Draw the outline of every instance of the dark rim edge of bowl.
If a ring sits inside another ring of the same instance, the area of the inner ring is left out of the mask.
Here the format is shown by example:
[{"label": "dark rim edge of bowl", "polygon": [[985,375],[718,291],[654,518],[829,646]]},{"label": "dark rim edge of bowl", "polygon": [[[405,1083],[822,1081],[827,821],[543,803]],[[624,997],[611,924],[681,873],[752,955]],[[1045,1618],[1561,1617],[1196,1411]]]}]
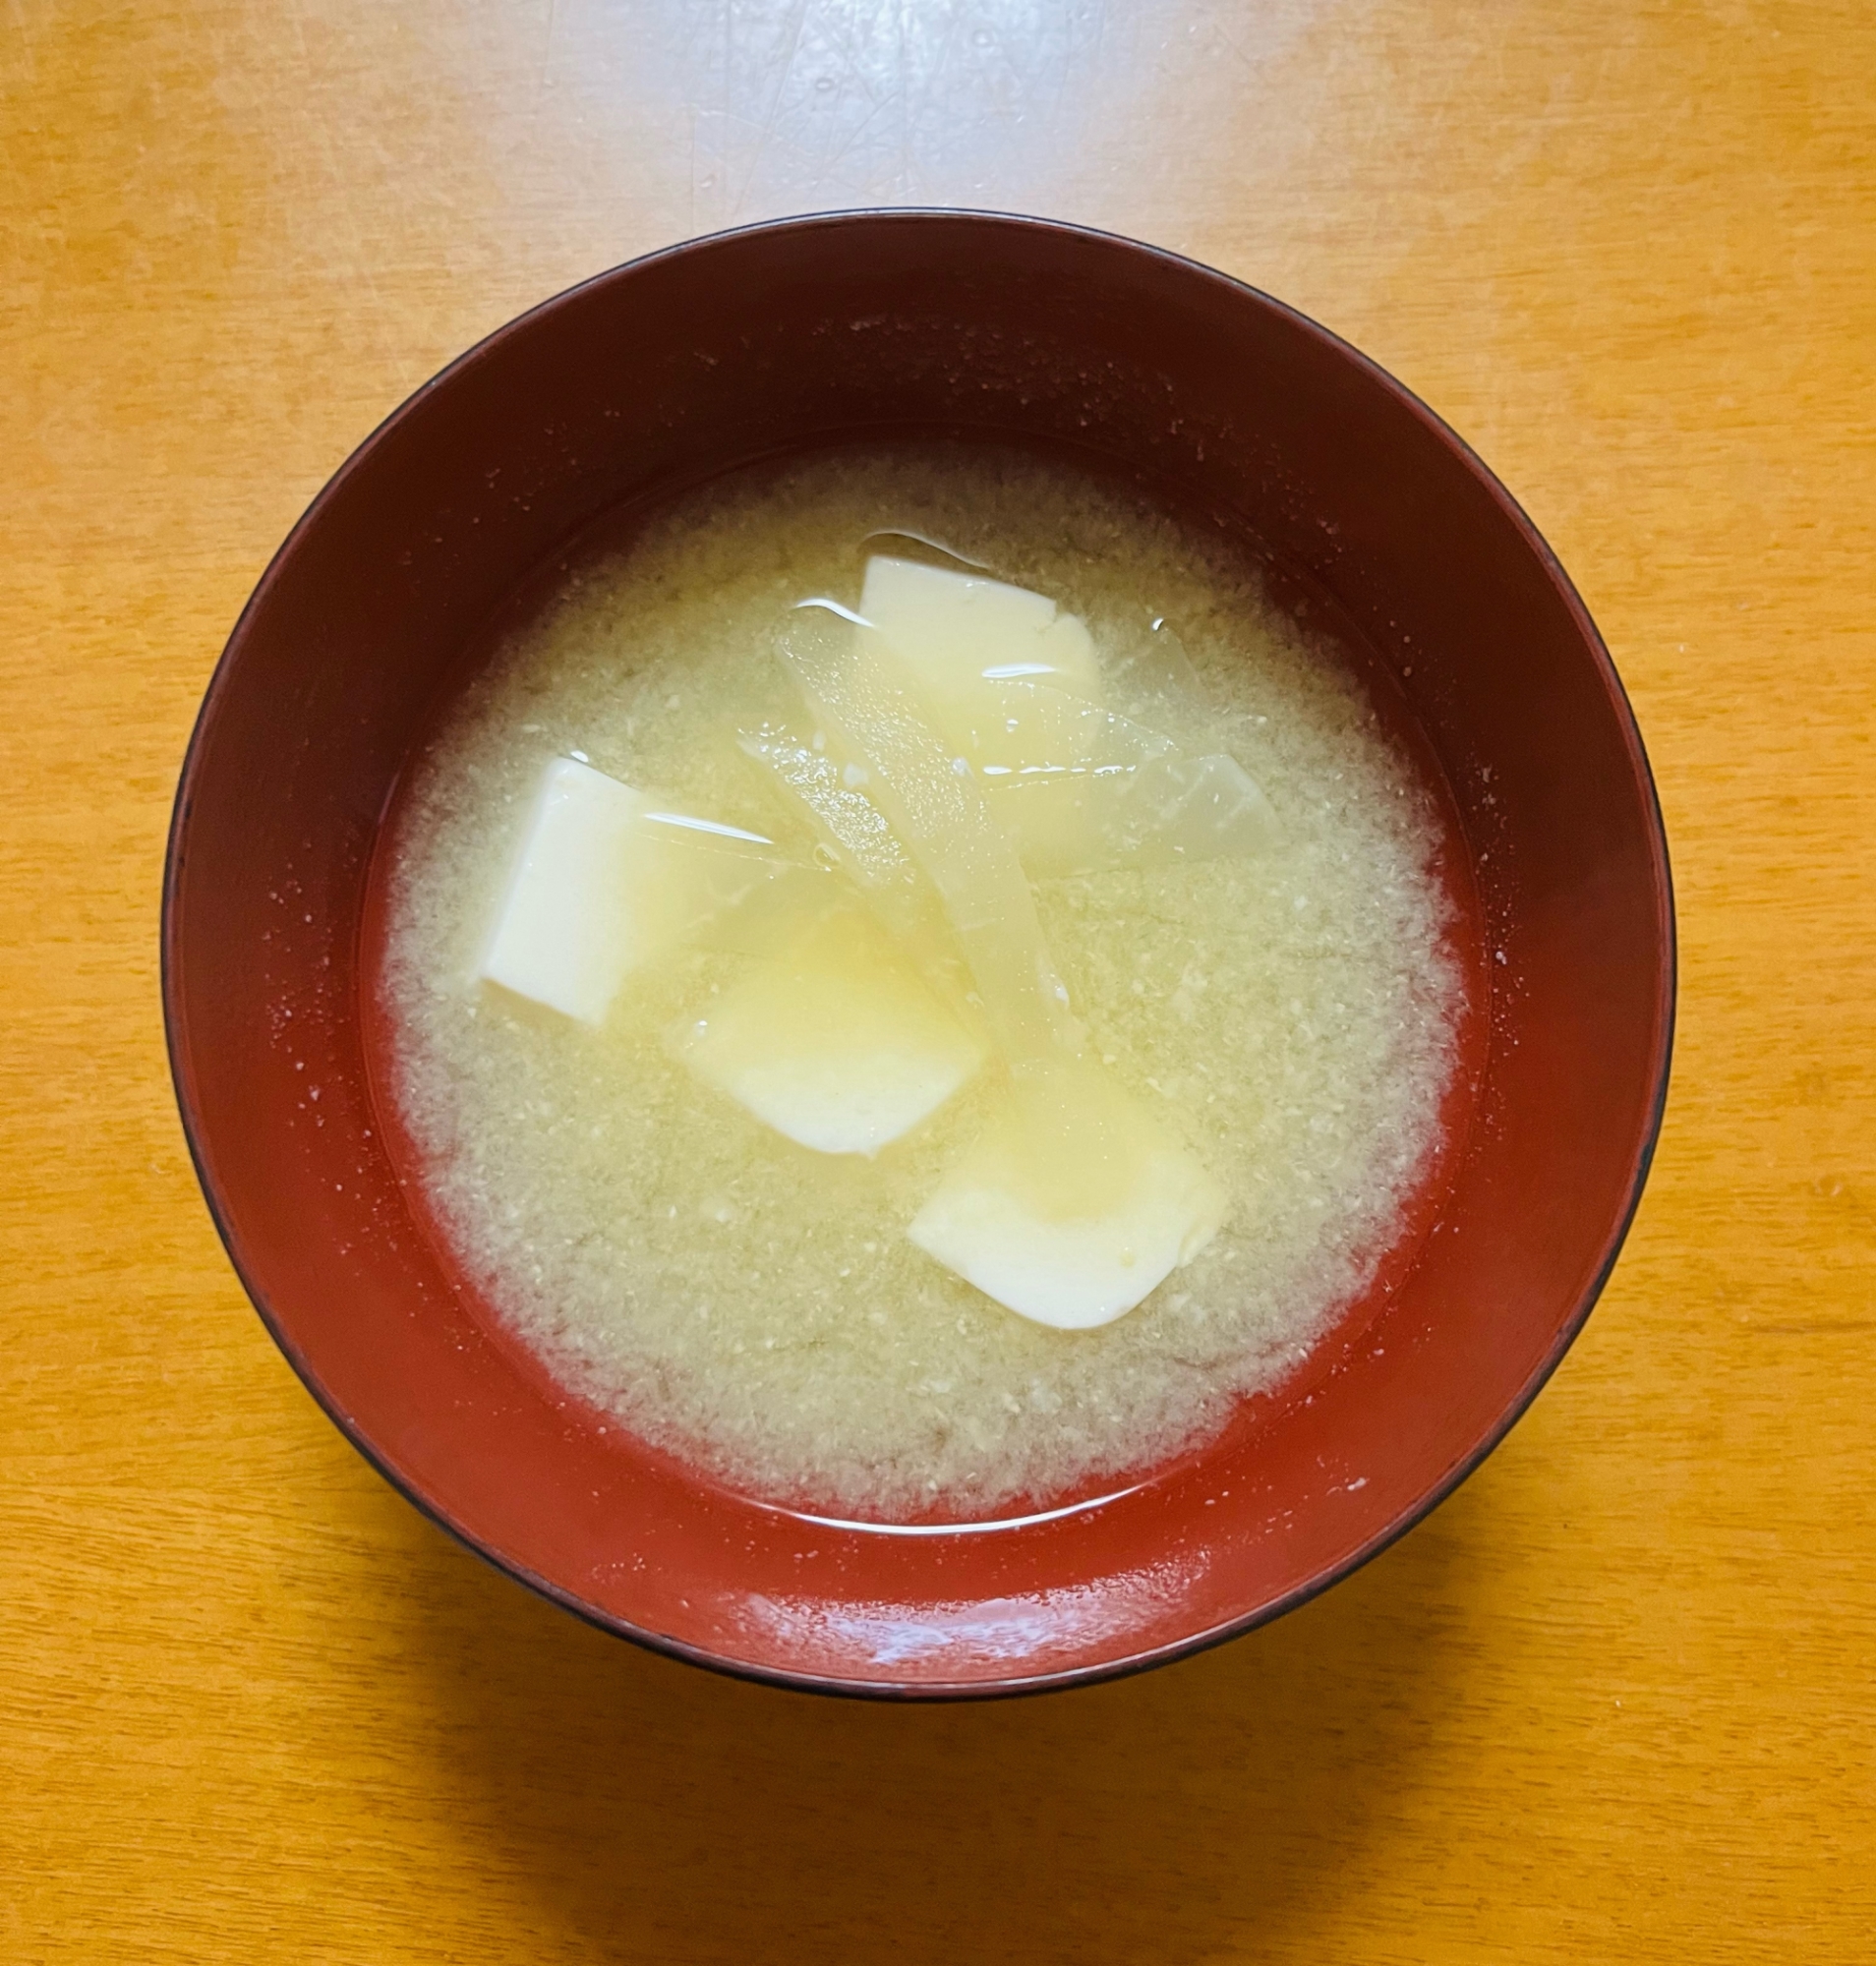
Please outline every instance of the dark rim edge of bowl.
[{"label": "dark rim edge of bowl", "polygon": [[[1273,295],[1182,254],[1120,234],[1056,219],[974,208],[903,206],[842,208],[758,221],[651,250],[572,284],[492,329],[396,404],[322,485],[273,553],[239,614],[214,666],[185,751],[166,840],[160,913],[160,987],[167,1057],[184,1135],[205,1205],[237,1279],[282,1357],[324,1415],[395,1491],[471,1554],[589,1625],[666,1656],[737,1680],[824,1696],[909,1703],[1018,1698],[1114,1681],[1199,1654],[1273,1622],[1364,1568],[1445,1502],[1502,1442],[1560,1364],[1609,1283],[1639,1207],[1659,1141],[1669,1093],[1677,1005],[1678,955],[1671,869],[1658,787],[1629,697],[1596,623],[1560,561],[1521,504],[1463,438],[1407,386],[1352,343]],[[1590,651],[1617,718],[1646,807],[1662,952],[1657,987],[1658,1051],[1652,1104],[1619,1218],[1609,1233],[1595,1275],[1544,1356],[1493,1427],[1421,1498],[1316,1579],[1239,1617],[1128,1657],[1024,1677],[950,1681],[877,1681],[806,1673],[726,1657],[605,1612],[512,1557],[482,1543],[382,1457],[346,1415],[284,1329],[249,1270],[206,1169],[188,1082],[191,1075],[175,984],[176,901],[196,775],[239,641],[309,523],[418,403],[540,314],[646,264],[715,248],[746,234],[836,226],[857,218],[918,224],[936,219],[989,222],[1127,248],[1247,294],[1348,359],[1456,454],[1536,554]]]}]

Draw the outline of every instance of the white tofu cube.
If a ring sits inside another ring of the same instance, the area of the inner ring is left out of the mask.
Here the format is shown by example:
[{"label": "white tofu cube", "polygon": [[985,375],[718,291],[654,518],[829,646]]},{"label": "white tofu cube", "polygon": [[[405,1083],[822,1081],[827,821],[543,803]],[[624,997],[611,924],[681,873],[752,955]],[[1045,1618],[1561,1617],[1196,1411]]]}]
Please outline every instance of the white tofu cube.
[{"label": "white tofu cube", "polygon": [[674,1047],[697,1075],[787,1137],[820,1153],[873,1155],[923,1122],[975,1073],[983,1052],[868,917],[850,911],[828,916],[783,957],[757,963],[701,1016],[674,1033]]},{"label": "white tofu cube", "polygon": [[1102,688],[1090,638],[1081,618],[1060,612],[1048,597],[1003,583],[888,556],[874,556],[867,561],[859,611],[896,655],[947,741],[980,769],[988,764],[1007,769],[1070,765],[1097,735],[1076,712],[1093,710]]},{"label": "white tofu cube", "polygon": [[907,1233],[914,1243],[1007,1308],[1041,1324],[1085,1330],[1112,1322],[1141,1303],[1167,1276],[1204,1248],[1222,1224],[1226,1197],[1217,1183],[1110,1078],[1086,1062],[1066,1060],[1015,1075],[1010,1102],[921,1209]]},{"label": "white tofu cube", "polygon": [[648,801],[641,793],[578,761],[559,757],[547,770],[479,970],[481,977],[591,1025],[601,1023],[625,975],[646,954],[644,935],[629,903]]},{"label": "white tofu cube", "polygon": [[[478,973],[482,978],[584,1022],[600,1024],[627,975],[676,944],[706,934],[733,947],[740,946],[739,924],[766,946],[791,920],[810,918],[827,899],[830,877],[784,860],[767,838],[720,823],[659,808],[647,795],[575,760],[560,757],[549,764]],[[777,904],[767,911],[745,907],[760,893]]]}]

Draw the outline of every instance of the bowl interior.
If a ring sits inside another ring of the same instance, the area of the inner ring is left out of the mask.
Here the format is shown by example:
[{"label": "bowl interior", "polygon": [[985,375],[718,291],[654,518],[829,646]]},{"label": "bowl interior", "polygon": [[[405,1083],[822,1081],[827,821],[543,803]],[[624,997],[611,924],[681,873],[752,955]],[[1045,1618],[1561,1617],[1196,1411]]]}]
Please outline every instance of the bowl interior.
[{"label": "bowl interior", "polygon": [[[1019,1690],[1148,1664],[1271,1615],[1343,1574],[1423,1513],[1491,1448],[1562,1354],[1609,1269],[1643,1179],[1665,1085],[1671,1007],[1671,924],[1661,828],[1638,739],[1606,654],[1564,579],[1506,494],[1436,421],[1359,356],[1282,307],[1203,269],[1132,244],[1034,221],[908,212],[796,221],[697,243],[602,276],[501,330],[415,396],[367,442],[320,496],[257,589],[209,690],[179,793],[165,908],[165,994],[179,1096],[206,1192],[240,1274],[294,1366],[355,1442],[418,1503],[495,1561],[590,1618],[699,1660],[813,1686],[927,1694]],[[589,525],[751,457],[914,430],[1075,446],[1176,490],[1181,505],[1267,552],[1280,579],[1325,602],[1451,796],[1452,868],[1477,956],[1473,1041],[1445,1153],[1412,1229],[1311,1373],[1247,1411],[1221,1441],[1114,1500],[978,1533],[879,1532],[810,1520],[744,1500],[610,1431],[515,1354],[440,1253],[372,1098],[363,1005],[373,850],[411,746],[503,605]]]}]

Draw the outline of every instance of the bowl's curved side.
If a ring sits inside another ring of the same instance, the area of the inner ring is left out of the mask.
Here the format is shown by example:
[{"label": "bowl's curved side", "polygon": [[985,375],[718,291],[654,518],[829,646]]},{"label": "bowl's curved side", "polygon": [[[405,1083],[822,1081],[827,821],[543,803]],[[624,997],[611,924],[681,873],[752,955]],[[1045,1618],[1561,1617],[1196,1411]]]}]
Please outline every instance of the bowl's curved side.
[{"label": "bowl's curved side", "polygon": [[[1672,1034],[1673,928],[1666,841],[1641,740],[1606,650],[1564,574],[1517,504],[1433,413],[1335,337],[1263,295],[1157,250],[1051,223],[989,215],[899,212],[801,219],[693,243],[588,281],[497,332],[396,411],[322,492],[268,569],[228,642],[184,762],[165,871],[163,994],[173,1071],[191,1148],[230,1257],[287,1358],[339,1426],[409,1497],[483,1555],[584,1617],[695,1661],[818,1690],[935,1696],[1036,1690],[1149,1665],[1271,1617],[1355,1568],[1437,1502],[1498,1440],[1560,1359],[1614,1262],[1659,1128]],[[1474,1132],[1457,1161],[1439,1231],[1329,1385],[1125,1502],[1021,1531],[933,1542],[834,1531],[759,1509],[595,1429],[515,1371],[421,1233],[374,1107],[360,1031],[360,919],[379,824],[416,732],[480,627],[523,579],[593,516],[752,456],[856,433],[986,430],[1099,450],[1168,483],[1332,592],[1393,669],[1440,757],[1463,816],[1493,951],[1489,1060]]]}]

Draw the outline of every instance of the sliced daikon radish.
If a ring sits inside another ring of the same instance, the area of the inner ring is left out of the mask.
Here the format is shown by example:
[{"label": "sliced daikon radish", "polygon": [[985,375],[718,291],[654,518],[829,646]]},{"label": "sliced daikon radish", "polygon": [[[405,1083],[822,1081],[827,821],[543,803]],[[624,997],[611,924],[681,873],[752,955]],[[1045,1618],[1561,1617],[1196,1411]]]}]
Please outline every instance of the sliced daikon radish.
[{"label": "sliced daikon radish", "polygon": [[824,733],[811,738],[784,724],[767,723],[737,732],[737,744],[744,754],[761,765],[811,825],[821,842],[862,887],[876,891],[910,890],[918,886],[918,870],[877,804],[857,787],[864,778],[828,747]]},{"label": "sliced daikon radish", "polygon": [[674,1033],[674,1047],[697,1075],[791,1139],[822,1153],[872,1155],[918,1125],[955,1093],[979,1068],[983,1049],[949,1012],[872,920],[850,909],[826,917],[782,957],[760,962],[712,1004],[707,1013]]},{"label": "sliced daikon radish", "polygon": [[1182,640],[1165,617],[1155,617],[1150,623],[1123,626],[1110,638],[1103,666],[1110,702],[1129,716],[1166,732],[1187,749],[1205,741],[1206,734],[1215,730],[1218,721]]},{"label": "sliced daikon radish", "polygon": [[1274,818],[1260,788],[1234,759],[1222,754],[1158,757],[1137,767],[985,779],[987,802],[1032,877],[1043,878],[1116,867],[1143,868],[1255,853],[1268,847],[1274,837]]},{"label": "sliced daikon radish", "polygon": [[1176,752],[1173,738],[1039,677],[1001,680],[969,716],[956,715],[943,729],[987,779],[1131,766]]},{"label": "sliced daikon radish", "polygon": [[478,974],[482,978],[577,1019],[598,1025],[629,973],[683,940],[716,929],[767,889],[787,893],[787,913],[809,907],[825,878],[789,862],[764,836],[660,807],[649,796],[575,760],[559,757],[547,767]]},{"label": "sliced daikon radish", "polygon": [[[1100,819],[1107,801],[1088,802],[1081,780],[1091,770],[1112,771],[1165,756],[1172,751],[1171,741],[1088,703],[1033,685],[1012,684],[1010,730],[1032,729],[1037,698],[1050,697],[1067,711],[1058,725],[1073,736],[1055,752],[1066,761],[1060,768],[1014,771],[1004,764],[977,764],[983,791],[998,794],[1013,785],[1049,787],[1011,805],[992,797],[990,811],[1007,828],[1020,816],[1019,849],[1026,868],[1033,876],[1105,864],[1113,854]],[[866,773],[819,731],[812,740],[783,725],[769,723],[737,734],[741,750],[766,768],[791,801],[806,816],[826,849],[867,892],[878,912],[896,933],[914,933],[922,920],[929,890],[880,807],[863,788]],[[1018,755],[1044,756],[1047,744],[1026,747],[1020,735],[1014,740]],[[979,761],[991,746],[972,746],[973,761]]]},{"label": "sliced daikon radish", "polygon": [[1142,1302],[1175,1268],[1189,1261],[1216,1235],[1226,1209],[1222,1187],[1159,1125],[1152,1115],[1099,1069],[1085,1061],[1058,1059],[1023,1068],[1013,1074],[1008,1102],[925,1204],[908,1230],[911,1242],[1007,1308],[1034,1321],[1071,1330],[1110,1323]]},{"label": "sliced daikon radish", "polygon": [[1261,788],[1234,758],[1224,754],[1168,757],[1149,762],[1134,774],[1115,845],[1120,864],[1143,866],[1255,853],[1269,847],[1275,837],[1275,818]]},{"label": "sliced daikon radish", "polygon": [[826,854],[850,878],[873,912],[953,1010],[971,1025],[976,1021],[967,1003],[968,983],[937,891],[899,839],[881,808],[858,786],[865,771],[838,752],[821,730],[810,738],[786,725],[770,723],[738,733],[737,742],[744,754],[763,767],[791,803],[807,819]]},{"label": "sliced daikon radish", "polygon": [[1010,841],[991,817],[968,760],[946,743],[934,728],[893,650],[869,626],[823,604],[806,604],[790,611],[778,635],[778,652],[837,754],[847,760],[842,776],[883,811],[901,842],[936,887],[975,982],[994,1040],[1013,1063],[1078,1047],[1080,1033],[1043,939],[1026,877]]},{"label": "sliced daikon radish", "polygon": [[[734,868],[720,864],[707,875],[711,903],[693,918],[679,925],[673,941],[708,950],[749,955],[769,955],[811,924],[851,897],[850,886],[834,869],[778,858],[751,880],[737,877]],[[667,840],[668,858],[674,863],[678,854],[693,850]]]}]

